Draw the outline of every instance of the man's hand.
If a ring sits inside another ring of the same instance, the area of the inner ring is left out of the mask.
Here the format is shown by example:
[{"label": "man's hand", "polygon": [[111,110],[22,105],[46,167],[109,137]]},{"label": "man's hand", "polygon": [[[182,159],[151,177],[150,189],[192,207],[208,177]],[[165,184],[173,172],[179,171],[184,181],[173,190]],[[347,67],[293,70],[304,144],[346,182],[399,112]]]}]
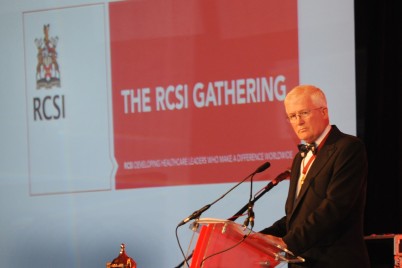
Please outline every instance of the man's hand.
[{"label": "man's hand", "polygon": [[286,248],[287,250],[287,245],[285,243],[282,238],[270,235],[265,235],[265,237],[266,237],[273,242],[278,245],[282,248]]}]

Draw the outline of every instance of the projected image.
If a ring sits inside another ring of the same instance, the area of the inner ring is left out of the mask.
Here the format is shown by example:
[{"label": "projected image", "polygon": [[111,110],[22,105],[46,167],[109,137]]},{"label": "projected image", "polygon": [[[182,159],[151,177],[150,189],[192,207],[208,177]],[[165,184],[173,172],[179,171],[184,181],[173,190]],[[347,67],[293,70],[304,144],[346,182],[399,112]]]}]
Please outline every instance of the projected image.
[{"label": "projected image", "polygon": [[[287,93],[298,84],[315,84],[326,92],[332,123],[351,135],[355,132],[355,103],[353,2],[342,0],[332,4],[313,1],[173,0],[99,1],[90,0],[64,1],[19,1],[5,0],[0,3],[1,62],[0,97],[1,120],[0,203],[0,258],[4,267],[104,267],[118,256],[120,245],[124,244],[128,255],[141,267],[174,267],[184,260],[175,235],[176,226],[193,212],[216,200],[244,178],[243,183],[200,215],[204,218],[227,219],[247,203],[250,195],[255,195],[281,174],[288,171],[300,143],[286,118],[283,101]],[[254,230],[262,229],[284,214],[284,204],[288,191],[289,181],[286,177],[254,205],[255,217]],[[177,232],[184,250],[190,252],[198,234],[189,229],[194,219],[188,219]],[[247,176],[262,166],[266,168],[251,179]],[[243,220],[244,212],[236,220]]]}]

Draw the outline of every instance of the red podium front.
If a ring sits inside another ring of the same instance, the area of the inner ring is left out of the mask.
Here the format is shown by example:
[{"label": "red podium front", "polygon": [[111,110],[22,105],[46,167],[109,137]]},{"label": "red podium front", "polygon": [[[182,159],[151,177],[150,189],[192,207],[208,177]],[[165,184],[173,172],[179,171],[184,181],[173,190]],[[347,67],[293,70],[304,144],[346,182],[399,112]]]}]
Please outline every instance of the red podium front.
[{"label": "red podium front", "polygon": [[279,267],[283,264],[288,263],[304,262],[303,258],[295,256],[289,251],[276,244],[260,233],[250,232],[250,229],[246,229],[241,225],[229,220],[211,219],[200,219],[192,223],[201,228],[193,254],[190,268],[221,268],[246,267],[250,268],[273,267]]}]

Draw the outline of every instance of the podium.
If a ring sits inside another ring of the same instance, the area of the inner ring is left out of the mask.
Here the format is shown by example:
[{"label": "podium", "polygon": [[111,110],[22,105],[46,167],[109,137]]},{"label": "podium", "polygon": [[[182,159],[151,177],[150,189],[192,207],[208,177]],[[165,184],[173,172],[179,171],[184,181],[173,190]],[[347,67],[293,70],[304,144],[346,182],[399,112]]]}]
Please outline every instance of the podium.
[{"label": "podium", "polygon": [[199,232],[198,238],[194,249],[190,268],[220,268],[247,267],[251,268],[272,267],[279,267],[287,263],[295,263],[304,262],[303,258],[295,256],[288,250],[279,246],[262,234],[254,232],[230,220],[212,219],[205,218],[196,220],[193,224]]}]

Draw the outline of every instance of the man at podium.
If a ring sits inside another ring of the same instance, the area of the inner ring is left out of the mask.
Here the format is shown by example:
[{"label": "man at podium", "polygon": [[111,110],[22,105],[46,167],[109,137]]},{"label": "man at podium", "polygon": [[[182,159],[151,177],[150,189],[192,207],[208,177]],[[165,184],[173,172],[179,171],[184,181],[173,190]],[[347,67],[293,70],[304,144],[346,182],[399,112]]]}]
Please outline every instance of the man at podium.
[{"label": "man at podium", "polygon": [[289,264],[289,267],[350,268],[365,268],[370,267],[368,255],[364,241],[363,222],[366,193],[367,165],[365,146],[358,138],[341,132],[335,125],[330,125],[329,115],[326,97],[322,90],[312,85],[300,85],[291,90],[287,95],[284,102],[287,118],[297,136],[303,142],[299,146],[300,151],[294,158],[292,163],[289,189],[285,207],[285,216],[277,221],[271,226],[260,231],[276,241],[281,246],[286,248],[296,255],[305,258],[305,263]]}]

